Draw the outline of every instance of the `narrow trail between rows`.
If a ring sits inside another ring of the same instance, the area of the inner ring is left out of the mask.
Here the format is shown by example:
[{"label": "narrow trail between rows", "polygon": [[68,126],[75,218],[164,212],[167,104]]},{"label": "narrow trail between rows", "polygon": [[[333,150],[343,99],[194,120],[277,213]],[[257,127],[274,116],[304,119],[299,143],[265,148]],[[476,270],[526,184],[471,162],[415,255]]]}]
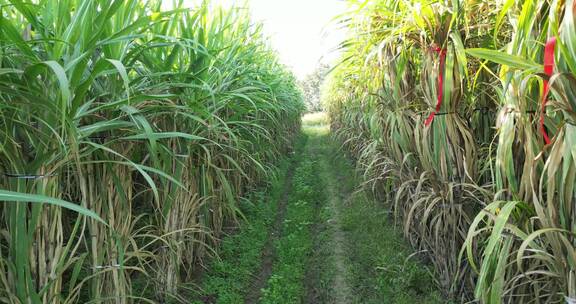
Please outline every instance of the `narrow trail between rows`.
[{"label": "narrow trail between rows", "polygon": [[[317,261],[329,261],[329,265],[324,265],[327,267],[329,286],[322,286],[316,282],[317,286],[311,285],[307,286],[307,294],[303,303],[311,304],[319,302],[341,304],[356,303],[354,295],[349,281],[351,276],[348,269],[348,258],[345,248],[349,241],[341,228],[341,211],[343,199],[350,195],[339,183],[341,179],[331,164],[336,152],[331,143],[329,125],[321,123],[316,125],[305,125],[303,131],[310,139],[310,148],[312,156],[318,165],[318,176],[322,187],[318,190],[324,192],[326,201],[323,207],[325,212],[325,220],[321,216],[316,220],[323,221],[316,224],[325,226],[315,229],[313,235],[316,239],[314,251],[319,255]],[[323,227],[326,236],[318,241],[318,233]],[[309,274],[317,279],[322,276],[317,274]],[[310,271],[317,271],[315,267],[310,267]],[[325,290],[318,290],[318,288],[325,288]],[[347,175],[353,172],[346,172]]]},{"label": "narrow trail between rows", "polygon": [[282,225],[284,221],[289,197],[292,187],[292,181],[294,173],[294,170],[297,164],[297,160],[296,158],[292,160],[287,172],[281,196],[278,205],[277,213],[262,252],[262,258],[260,268],[251,285],[246,295],[245,302],[247,304],[254,304],[258,303],[262,293],[262,290],[265,286],[272,273],[273,265],[276,255],[274,244],[275,242],[280,236],[282,232]]},{"label": "narrow trail between rows", "polygon": [[331,235],[332,239],[331,241],[333,250],[334,261],[334,265],[336,272],[334,278],[332,290],[335,290],[335,303],[353,303],[353,293],[348,281],[349,275],[347,265],[347,258],[344,245],[348,242],[344,233],[341,228],[341,210],[343,201],[342,198],[349,196],[342,192],[341,188],[335,183],[339,181],[326,159],[323,159],[321,167],[326,178],[323,179],[326,184],[326,189],[329,199],[328,204],[332,217],[329,222],[332,233]]},{"label": "narrow trail between rows", "polygon": [[345,195],[337,184],[339,179],[330,165],[330,158],[334,153],[330,141],[329,128],[325,123],[311,126],[304,125],[303,132],[306,138],[304,146],[299,149],[302,155],[296,155],[292,161],[287,173],[273,226],[270,229],[266,243],[262,250],[261,263],[249,289],[246,293],[245,304],[252,304],[260,303],[267,284],[273,274],[274,264],[279,257],[275,245],[283,235],[283,225],[286,220],[286,214],[293,190],[294,172],[300,162],[309,162],[314,163],[316,169],[314,175],[318,183],[313,191],[323,192],[323,199],[314,203],[313,222],[310,226],[312,242],[310,257],[303,279],[304,294],[301,302],[306,304],[325,303],[347,304],[353,302],[353,292],[348,281],[350,277],[347,267],[347,259],[344,246],[347,242],[345,235],[341,230],[340,218],[342,199]]},{"label": "narrow trail between rows", "polygon": [[359,188],[362,182],[356,175],[353,162],[345,156],[339,144],[332,138],[325,114],[306,116],[303,121],[302,133],[295,145],[294,152],[282,162],[279,178],[260,199],[261,203],[248,221],[257,225],[252,230],[247,226],[236,236],[231,237],[226,247],[228,255],[211,273],[203,288],[211,300],[201,302],[205,304],[339,304],[426,303],[435,304],[446,303],[436,286],[426,265],[402,237],[401,230],[394,226],[390,218],[387,203],[370,198]]}]

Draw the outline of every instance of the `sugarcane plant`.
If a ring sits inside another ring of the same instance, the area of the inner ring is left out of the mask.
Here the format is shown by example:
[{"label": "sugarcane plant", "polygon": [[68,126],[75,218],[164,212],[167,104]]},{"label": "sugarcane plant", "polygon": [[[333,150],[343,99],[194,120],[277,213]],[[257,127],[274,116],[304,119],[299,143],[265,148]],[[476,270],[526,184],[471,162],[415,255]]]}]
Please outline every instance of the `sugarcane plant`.
[{"label": "sugarcane plant", "polygon": [[574,300],[574,210],[574,140],[572,127],[574,118],[575,2],[571,1],[478,1],[466,0],[454,1],[381,0],[362,2],[350,1],[350,14],[344,17],[351,35],[343,45],[343,61],[335,68],[324,94],[335,134],[349,153],[355,158],[371,193],[385,200],[413,246],[427,256],[436,269],[438,282],[448,297],[461,302],[475,299],[485,303],[551,303]]},{"label": "sugarcane plant", "polygon": [[0,303],[135,303],[159,301],[189,301],[181,293],[207,257],[215,256],[224,225],[236,224],[241,215],[237,202],[271,173],[278,156],[287,151],[298,129],[303,105],[294,78],[280,63],[268,45],[259,25],[252,22],[244,8],[222,8],[205,0],[187,8],[183,1],[117,1],[112,0],[20,1],[0,1],[0,117],[1,133],[0,166],[2,172],[0,198]]}]

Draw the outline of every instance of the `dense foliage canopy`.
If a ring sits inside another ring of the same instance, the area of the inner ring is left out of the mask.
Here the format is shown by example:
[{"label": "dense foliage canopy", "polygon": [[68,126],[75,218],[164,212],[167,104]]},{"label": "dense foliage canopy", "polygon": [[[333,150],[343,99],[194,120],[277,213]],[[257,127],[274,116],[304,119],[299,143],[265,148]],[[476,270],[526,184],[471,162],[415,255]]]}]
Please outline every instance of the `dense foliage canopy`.
[{"label": "dense foliage canopy", "polygon": [[403,224],[404,232],[414,245],[429,256],[437,271],[437,279],[448,296],[459,301],[477,299],[484,303],[573,303],[576,299],[576,182],[576,2],[553,0],[374,0],[376,1],[350,1],[355,10],[342,21],[349,23],[350,37],[344,44],[344,62],[334,71],[326,97],[333,126],[349,151],[357,158],[368,188],[389,201],[397,220]]},{"label": "dense foliage canopy", "polygon": [[234,8],[224,9],[205,1],[194,8],[185,8],[182,1],[175,1],[169,10],[162,10],[167,1],[151,0],[42,0],[36,1],[0,0],[0,174],[0,211],[0,303],[122,303],[181,300],[179,290],[206,256],[212,254],[225,224],[234,222],[238,215],[237,202],[268,175],[278,156],[287,150],[299,126],[303,103],[294,78],[278,60],[261,31],[261,26],[251,21],[246,9]]}]

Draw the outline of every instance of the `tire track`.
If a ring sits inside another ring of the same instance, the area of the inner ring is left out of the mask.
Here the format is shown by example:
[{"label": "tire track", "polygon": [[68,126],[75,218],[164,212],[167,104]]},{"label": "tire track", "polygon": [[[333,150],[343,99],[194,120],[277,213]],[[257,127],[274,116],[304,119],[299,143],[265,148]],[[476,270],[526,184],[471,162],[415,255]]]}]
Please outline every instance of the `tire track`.
[{"label": "tire track", "polygon": [[272,273],[274,262],[276,258],[275,242],[279,239],[282,234],[282,229],[286,214],[289,196],[292,190],[292,184],[294,172],[298,164],[298,156],[293,156],[293,157],[284,182],[282,195],[278,204],[278,210],[272,228],[269,233],[268,238],[262,251],[262,261],[259,270],[255,276],[250,288],[247,292],[245,298],[245,304],[254,304],[258,303],[262,295],[262,289],[265,288],[268,281]]}]

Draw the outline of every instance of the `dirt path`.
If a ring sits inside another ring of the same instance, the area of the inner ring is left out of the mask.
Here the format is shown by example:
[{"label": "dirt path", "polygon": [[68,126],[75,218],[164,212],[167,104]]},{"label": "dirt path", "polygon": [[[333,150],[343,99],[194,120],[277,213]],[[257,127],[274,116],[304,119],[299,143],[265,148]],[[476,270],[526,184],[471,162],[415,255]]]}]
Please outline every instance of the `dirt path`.
[{"label": "dirt path", "polygon": [[334,292],[334,303],[343,304],[353,303],[353,293],[348,281],[350,277],[347,260],[347,256],[345,250],[345,245],[348,241],[344,233],[341,228],[341,209],[343,205],[342,197],[347,196],[342,192],[342,188],[337,186],[334,182],[339,180],[330,167],[327,160],[323,158],[322,162],[324,181],[327,185],[326,189],[328,196],[328,205],[332,218],[327,222],[329,223],[332,237],[331,241],[333,252],[335,272],[332,289]]},{"label": "dirt path", "polygon": [[306,140],[296,153],[288,170],[281,190],[276,214],[261,255],[260,267],[256,270],[252,284],[245,294],[245,304],[345,304],[368,303],[442,303],[425,266],[412,257],[413,251],[386,217],[387,211],[382,205],[358,191],[359,180],[354,176],[354,168],[331,139],[330,130],[323,117],[314,117],[309,121],[304,120],[303,132]]},{"label": "dirt path", "polygon": [[323,184],[319,191],[323,191],[326,201],[324,209],[324,218],[320,217],[325,223],[326,231],[320,239],[317,262],[327,265],[315,267],[325,274],[321,276],[321,284],[316,287],[316,294],[320,294],[319,300],[303,302],[307,304],[317,303],[334,304],[379,303],[413,303],[434,304],[445,303],[433,282],[431,273],[414,253],[414,249],[402,238],[402,234],[395,228],[389,217],[385,203],[367,195],[359,187],[361,183],[360,178],[356,177],[353,163],[345,157],[338,144],[331,139],[330,130],[325,122],[319,122],[317,118],[315,123],[308,123],[303,130],[311,137],[310,144],[315,144],[315,157],[318,164],[318,174]]},{"label": "dirt path", "polygon": [[[322,181],[323,187],[319,190],[324,192],[326,201],[323,208],[319,213],[324,212],[324,219],[321,214],[317,219],[324,222],[317,223],[318,227],[314,227],[315,245],[315,253],[317,257],[312,259],[317,263],[327,263],[324,267],[312,264],[307,275],[312,285],[307,287],[307,292],[304,303],[308,304],[319,303],[328,303],[343,304],[356,303],[353,291],[349,282],[350,278],[348,257],[345,248],[349,241],[341,227],[341,209],[343,205],[343,198],[348,198],[347,190],[340,183],[339,175],[330,164],[335,151],[330,139],[329,127],[325,124],[304,126],[304,132],[311,137],[310,141],[319,169],[318,175]],[[315,271],[325,271],[324,275],[313,272]],[[327,286],[322,284],[323,280],[329,282]],[[350,175],[353,172],[345,172]]]},{"label": "dirt path", "polygon": [[283,223],[287,220],[286,216],[293,193],[294,171],[298,166],[298,160],[305,162],[312,162],[316,164],[315,180],[320,182],[313,186],[323,193],[323,199],[315,204],[314,223],[310,227],[313,246],[302,282],[304,286],[304,293],[300,303],[310,304],[329,303],[342,304],[355,303],[353,293],[349,283],[349,271],[345,248],[347,240],[340,224],[340,209],[342,205],[342,197],[346,195],[338,184],[339,178],[330,165],[331,157],[334,153],[334,148],[330,143],[329,129],[327,125],[321,124],[309,126],[305,123],[303,130],[308,139],[299,156],[295,157],[287,173],[278,207],[277,213],[266,243],[262,251],[261,264],[245,297],[245,303],[250,304],[260,303],[263,289],[267,288],[269,281],[275,270],[274,266],[278,261],[278,253],[275,245],[286,233],[283,229]]},{"label": "dirt path", "polygon": [[274,244],[282,234],[282,228],[286,213],[288,200],[292,189],[292,182],[295,168],[297,165],[297,158],[294,158],[288,170],[283,187],[282,195],[278,204],[278,210],[272,227],[262,253],[261,263],[260,268],[252,283],[250,289],[246,292],[245,303],[248,304],[254,304],[258,303],[262,293],[262,289],[266,286],[267,282],[271,275],[276,254]]}]

